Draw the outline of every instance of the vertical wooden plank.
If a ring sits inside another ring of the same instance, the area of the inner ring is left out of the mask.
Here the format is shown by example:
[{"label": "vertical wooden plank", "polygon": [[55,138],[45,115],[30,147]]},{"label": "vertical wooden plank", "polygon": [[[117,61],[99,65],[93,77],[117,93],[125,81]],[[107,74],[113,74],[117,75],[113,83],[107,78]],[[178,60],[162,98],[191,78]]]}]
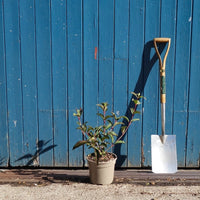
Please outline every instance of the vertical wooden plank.
[{"label": "vertical wooden plank", "polygon": [[9,155],[8,136],[8,132],[7,113],[7,104],[6,79],[6,72],[5,53],[5,40],[4,14],[3,2],[1,2],[0,5],[0,62],[0,87],[0,111],[1,109],[0,116],[0,133],[1,137],[0,154],[0,166],[7,166],[8,162]]},{"label": "vertical wooden plank", "polygon": [[77,0],[73,1],[67,1],[67,16],[68,38],[68,101],[69,113],[68,117],[69,129],[69,167],[79,167],[83,166],[83,149],[79,148],[75,150],[72,150],[73,146],[77,141],[83,139],[80,131],[76,129],[77,125],[77,119],[73,115],[76,111],[76,109],[82,108],[83,94],[82,61],[83,63],[82,41],[82,0]]},{"label": "vertical wooden plank", "polygon": [[103,0],[99,1],[99,46],[96,59],[98,59],[99,65],[99,103],[104,102],[108,102],[109,105],[107,113],[111,113],[112,110],[113,112],[113,62],[114,34],[114,1],[112,0],[108,1],[106,0]]},{"label": "vertical wooden plank", "polygon": [[[95,51],[96,47],[98,50],[98,1],[96,0],[89,0],[87,1],[83,1],[83,5],[84,23],[83,21],[84,35],[84,117],[85,121],[88,121],[90,125],[94,126],[97,122],[96,111],[97,113],[97,107],[96,105],[98,101],[98,63],[96,58],[95,60]],[[86,149],[85,153],[88,154],[88,152]]]},{"label": "vertical wooden plank", "polygon": [[[10,0],[6,0],[8,1],[4,1],[5,26],[6,52],[6,56],[7,78],[7,88],[8,102],[9,124],[9,133],[10,155],[10,162],[11,166],[15,166],[16,162],[15,161],[23,155],[23,142],[24,136],[23,138],[22,105],[22,99],[21,76],[21,72],[20,49],[20,45],[21,41],[20,41],[19,18],[19,8],[18,1]],[[23,160],[16,165],[24,165],[25,162]]]},{"label": "vertical wooden plank", "polygon": [[[143,65],[142,58],[143,60],[144,37],[144,17],[145,13],[144,6],[144,1],[138,0],[130,0],[130,23],[129,46],[129,82],[128,99],[129,103],[128,107],[133,107],[132,99],[133,97],[131,91],[142,94],[144,89],[143,84]],[[142,105],[140,105],[137,110],[141,112],[141,115],[135,115],[135,118],[139,118],[141,120],[132,124],[129,129],[128,134],[128,167],[141,167],[141,147],[142,125]]]},{"label": "vertical wooden plank", "polygon": [[20,16],[21,38],[21,54],[22,76],[23,98],[23,112],[24,134],[24,148],[23,155],[20,157],[25,160],[26,164],[30,165],[34,164],[36,165],[38,164],[35,159],[33,162],[31,160],[32,158],[26,155],[35,155],[37,147],[38,126],[37,121],[38,123],[37,114],[37,96],[36,73],[36,66],[35,43],[35,27],[34,0],[20,0]]},{"label": "vertical wooden plank", "polygon": [[[129,0],[122,1],[118,0],[116,0],[115,3],[115,38],[114,61],[114,112],[118,114],[123,115],[126,113],[127,107],[127,97],[128,79],[127,81],[128,73],[128,48],[129,20]],[[123,138],[126,143],[122,145],[116,145],[114,148],[114,152],[117,154],[118,158],[116,165],[119,166],[123,166],[123,167],[127,166],[127,135]],[[117,132],[120,132],[120,129],[118,128]]]},{"label": "vertical wooden plank", "polygon": [[[172,0],[162,0],[161,11],[161,37],[166,37],[171,38],[171,44],[166,63],[166,123],[165,128],[166,134],[173,134],[173,116],[174,88],[174,71],[175,51],[175,45],[176,25],[176,1]],[[161,133],[161,117],[160,115],[158,119],[159,123],[158,132]],[[162,56],[165,54],[166,50],[164,48]],[[166,47],[167,49],[167,44]]]},{"label": "vertical wooden plank", "polygon": [[158,62],[154,63],[157,61],[157,55],[155,54],[155,50],[153,44],[152,38],[159,37],[160,31],[160,1],[153,0],[151,1],[146,1],[145,30],[145,40],[144,55],[143,59],[144,63],[144,83],[143,83],[145,87],[144,92],[144,96],[148,99],[144,103],[143,131],[142,148],[142,165],[147,166],[151,166],[151,154],[150,150],[151,146],[151,134],[158,134],[157,125],[159,100],[158,97],[158,85],[159,69]]},{"label": "vertical wooden plank", "polygon": [[37,57],[37,66],[38,88],[38,106],[39,128],[39,140],[38,145],[40,157],[40,166],[52,166],[53,162],[53,142],[52,119],[52,80],[51,57],[51,32],[50,1],[45,1],[35,0],[36,14],[36,23]]},{"label": "vertical wooden plank", "polygon": [[54,142],[55,148],[54,152],[55,160],[55,166],[68,166],[68,154],[67,149],[68,151],[67,118],[66,120],[67,114],[67,94],[66,96],[67,90],[67,57],[66,59],[67,51],[67,42],[66,40],[67,36],[66,31],[67,33],[66,20],[66,1],[61,0],[51,1],[51,5],[52,33],[52,60],[53,82],[53,106],[54,126]]},{"label": "vertical wooden plank", "polygon": [[200,165],[200,140],[199,135],[200,125],[199,120],[200,122],[200,98],[199,94],[200,88],[200,82],[199,75],[200,73],[199,62],[200,48],[199,50],[200,38],[199,30],[200,24],[200,1],[196,0],[194,0],[193,5],[193,15],[192,36],[191,38],[192,42],[191,51],[191,64],[190,79],[189,106],[189,111],[188,126],[187,147],[186,166],[189,167],[199,167]]},{"label": "vertical wooden plank", "polygon": [[99,62],[99,102],[108,102],[110,106],[110,112],[112,108],[113,92],[113,50],[114,40],[113,36],[114,32],[114,1],[112,0],[108,1],[106,0],[103,0],[99,1],[99,48],[97,53]]},{"label": "vertical wooden plank", "polygon": [[[175,78],[174,101],[174,117],[173,132],[177,138],[177,149],[178,167],[185,167],[186,141],[187,115],[188,103],[188,99],[189,77],[190,51],[191,28],[192,10],[192,1],[183,1],[182,3],[178,2],[177,20],[177,32],[176,47]],[[183,45],[184,42],[184,47]]]}]

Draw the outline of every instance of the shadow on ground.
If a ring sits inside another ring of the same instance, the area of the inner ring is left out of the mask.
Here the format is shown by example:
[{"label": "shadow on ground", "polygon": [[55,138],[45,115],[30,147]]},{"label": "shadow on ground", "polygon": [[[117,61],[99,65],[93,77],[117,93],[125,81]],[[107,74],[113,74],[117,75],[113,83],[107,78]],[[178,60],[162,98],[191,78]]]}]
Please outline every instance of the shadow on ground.
[{"label": "shadow on ground", "polygon": [[[69,170],[61,169],[57,170],[47,169],[13,169],[11,170],[0,171],[0,185],[4,184],[8,184],[16,186],[46,186],[52,184],[57,184],[70,185],[75,183],[79,183],[90,184],[89,177],[89,170]],[[174,174],[155,174],[148,170],[116,170],[114,179],[113,184],[127,184],[147,186],[200,186],[200,175],[199,170],[181,170]]]},{"label": "shadow on ground", "polygon": [[68,185],[74,183],[90,183],[89,176],[89,174],[85,171],[87,170],[69,170],[70,173],[67,173],[66,170],[48,170],[32,169],[34,170],[28,169],[15,169],[17,170],[12,170],[14,179],[17,180],[23,180],[21,181],[16,182],[16,184],[20,184],[28,186],[37,185],[48,185],[54,183],[66,184]]}]

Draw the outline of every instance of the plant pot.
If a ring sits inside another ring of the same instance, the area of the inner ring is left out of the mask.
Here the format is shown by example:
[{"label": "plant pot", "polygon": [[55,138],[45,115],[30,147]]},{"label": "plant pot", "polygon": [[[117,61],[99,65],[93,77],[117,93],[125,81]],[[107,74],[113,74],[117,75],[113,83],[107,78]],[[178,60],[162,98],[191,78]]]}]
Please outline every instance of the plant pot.
[{"label": "plant pot", "polygon": [[91,183],[96,184],[104,185],[107,184],[111,184],[113,181],[114,177],[114,173],[115,165],[117,157],[116,155],[112,153],[113,157],[111,160],[107,161],[100,161],[97,165],[97,162],[92,160],[87,156],[87,160],[89,165],[89,171],[90,179]]}]

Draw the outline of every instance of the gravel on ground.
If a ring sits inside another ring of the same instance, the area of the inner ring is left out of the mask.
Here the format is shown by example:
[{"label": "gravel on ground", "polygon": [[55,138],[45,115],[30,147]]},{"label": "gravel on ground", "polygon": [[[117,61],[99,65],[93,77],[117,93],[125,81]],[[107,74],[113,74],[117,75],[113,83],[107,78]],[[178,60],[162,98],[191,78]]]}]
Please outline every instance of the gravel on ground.
[{"label": "gravel on ground", "polygon": [[128,184],[123,184],[99,185],[94,185],[87,183],[71,183],[66,185],[60,184],[52,184],[45,186],[37,185],[29,187],[30,186],[20,186],[4,185],[0,185],[0,199],[3,200],[38,200],[38,199],[43,200],[75,200],[73,199],[80,200],[78,199],[85,200],[123,200],[166,200],[170,199],[177,200],[189,199],[191,200],[200,199],[200,186],[143,186]]}]

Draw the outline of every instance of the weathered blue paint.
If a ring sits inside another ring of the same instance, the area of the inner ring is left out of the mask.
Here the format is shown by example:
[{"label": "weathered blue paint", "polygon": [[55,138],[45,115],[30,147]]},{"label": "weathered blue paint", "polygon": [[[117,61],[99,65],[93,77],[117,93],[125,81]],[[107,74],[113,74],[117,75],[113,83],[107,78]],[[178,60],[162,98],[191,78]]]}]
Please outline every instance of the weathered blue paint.
[{"label": "weathered blue paint", "polygon": [[[83,88],[84,104],[84,119],[89,122],[90,122],[90,125],[96,125],[97,123],[97,116],[96,118],[97,107],[96,105],[98,101],[98,62],[96,58],[95,60],[95,52],[97,51],[98,54],[98,0],[89,0],[87,1],[83,1],[83,51],[84,57],[83,61],[84,77],[83,84],[84,90]],[[90,152],[86,148],[84,152],[85,156]]]},{"label": "weathered blue paint", "polygon": [[[130,18],[129,41],[129,71],[128,76],[129,74],[128,91],[128,106],[134,106],[132,100],[133,96],[130,92],[132,91],[136,93],[143,93],[144,89],[143,84],[143,60],[144,38],[144,18],[145,16],[144,1],[136,0],[138,1],[132,0],[130,2]],[[142,115],[136,115],[135,118],[141,119],[138,121],[129,128],[128,135],[128,167],[141,167],[141,158],[142,148],[141,144],[142,134]],[[138,106],[137,110],[142,113],[143,104]]]},{"label": "weathered blue paint", "polygon": [[[21,43],[21,62],[22,84],[23,118],[23,135],[24,139],[23,144],[23,154],[21,154],[21,158],[26,155],[33,155],[36,150],[37,144],[38,134],[38,130],[37,101],[37,94],[36,69],[37,71],[36,64],[36,56],[35,33],[35,12],[34,1],[31,0],[27,1],[22,0],[19,5],[20,9],[19,17],[20,21]],[[26,156],[28,157],[22,160],[26,162],[27,164],[30,160],[30,156]],[[19,157],[15,165],[18,165],[22,161]],[[31,165],[33,164],[35,163],[31,163]]]},{"label": "weathered blue paint", "polygon": [[[23,153],[23,148],[24,150],[23,144],[24,140],[23,129],[23,121],[22,117],[23,113],[22,94],[22,88],[21,65],[21,37],[20,33],[19,10],[18,1],[7,0],[9,1],[4,1],[4,8],[5,30],[5,43],[6,59],[5,57],[7,76],[7,93],[8,113],[9,133],[10,155],[10,164],[15,166],[15,162]],[[22,161],[17,164],[22,166],[26,162]]]},{"label": "weathered blue paint", "polygon": [[82,5],[82,0],[78,0],[74,1],[67,1],[67,13],[68,43],[68,91],[68,116],[69,130],[68,128],[69,148],[68,152],[69,160],[69,167],[83,167],[83,148],[75,149],[77,150],[72,150],[73,146],[77,141],[82,139],[82,136],[78,130],[76,129],[77,123],[76,124],[77,119],[72,114],[77,111],[75,110],[83,107],[83,69],[82,71],[83,65],[83,36],[82,31],[83,19],[82,12],[83,14]]},{"label": "weathered blue paint", "polygon": [[1,2],[0,7],[0,73],[1,71],[0,76],[0,106],[1,110],[0,115],[0,132],[1,136],[0,155],[0,165],[2,166],[6,166],[8,162],[9,154],[8,138],[8,134],[7,109],[7,99],[6,80],[6,76],[5,49],[5,45],[4,18],[4,14],[3,5]]},{"label": "weathered blue paint", "polygon": [[[173,134],[173,113],[174,93],[174,69],[175,51],[176,47],[175,43],[176,35],[176,23],[172,23],[170,22],[175,22],[176,16],[176,5],[177,7],[176,1],[172,0],[163,0],[162,2],[161,9],[162,7],[161,14],[161,37],[170,37],[171,41],[170,50],[167,57],[166,74],[166,111],[167,109],[166,116],[166,134]],[[158,132],[161,133],[161,123],[159,123]],[[161,121],[161,117],[159,114],[159,122]],[[163,55],[165,54],[164,53],[166,49],[163,50]]]},{"label": "weathered blue paint", "polygon": [[186,166],[191,167],[199,167],[200,157],[200,141],[199,137],[200,123],[199,124],[200,116],[200,96],[198,95],[198,91],[200,91],[200,81],[199,76],[200,70],[199,66],[200,62],[199,58],[200,52],[199,46],[200,42],[200,36],[198,33],[198,29],[200,26],[200,13],[199,6],[200,8],[200,3],[198,0],[194,0],[193,4],[192,35],[191,42],[192,40],[191,49],[191,57],[190,66],[191,66],[190,70],[189,95],[188,118],[188,122],[187,143]]},{"label": "weathered blue paint", "polygon": [[[95,125],[98,119],[96,116],[97,108],[96,104],[106,100],[110,104],[109,109],[122,115],[130,116],[129,107],[134,106],[131,102],[132,96],[131,91],[142,93],[146,98],[138,108],[142,115],[135,115],[141,120],[133,124],[124,138],[126,144],[117,146],[112,149],[118,156],[117,166],[130,167],[151,166],[150,138],[151,134],[161,134],[161,128],[159,90],[159,69],[158,60],[152,41],[154,37],[171,37],[171,45],[166,64],[166,88],[167,92],[166,113],[166,134],[175,134],[177,138],[178,166],[183,167],[199,167],[200,143],[198,131],[200,127],[200,101],[198,93],[200,85],[199,78],[199,53],[200,38],[199,34],[200,18],[200,4],[198,0],[190,0],[181,2],[172,0],[152,1],[142,0],[84,0],[0,0],[0,124],[0,166],[22,166],[26,165],[79,167],[85,166],[85,155],[90,152],[84,148],[72,150],[73,145],[83,137],[76,127],[76,119],[72,114],[81,106],[84,110],[84,119]],[[160,47],[162,57],[167,47]]]},{"label": "weathered blue paint", "polygon": [[67,21],[66,12],[66,2],[62,0],[58,1],[51,0],[51,25],[52,33],[51,31],[52,45],[52,57],[51,55],[52,63],[52,74],[53,80],[52,78],[53,92],[53,116],[54,146],[55,144],[54,153],[54,166],[68,166],[68,158],[67,154],[68,148],[68,137],[67,132],[68,126],[67,119],[68,111],[67,104],[68,106],[67,95],[67,37],[67,26],[66,19]]},{"label": "weathered blue paint", "polygon": [[[175,69],[175,74],[174,97],[174,119],[173,132],[177,138],[177,149],[178,165],[182,167],[185,166],[186,146],[187,125],[188,107],[189,76],[190,76],[189,72],[190,64],[190,51],[191,43],[190,45],[191,38],[191,34],[192,12],[192,1],[185,1],[181,3],[178,1],[177,18],[176,48]],[[184,49],[183,47],[184,44]]]},{"label": "weathered blue paint", "polygon": [[101,0],[103,1],[99,1],[99,28],[98,32],[99,36],[99,42],[98,46],[99,46],[97,53],[97,57],[99,66],[99,97],[98,101],[101,102],[108,102],[110,106],[110,109],[112,109],[113,95],[113,60],[114,38],[114,0],[106,1],[108,0]]},{"label": "weathered blue paint", "polygon": [[[38,101],[38,120],[39,140],[38,138],[39,146],[40,150],[41,148],[39,159],[40,157],[40,166],[53,166],[53,147],[53,139],[54,141],[53,134],[53,120],[52,99],[53,101],[52,94],[52,57],[51,59],[52,53],[52,43],[51,30],[52,32],[51,25],[51,1],[44,1],[36,0],[35,3],[36,27],[36,46],[37,46],[36,50],[37,58],[36,57],[37,63],[37,71]],[[48,151],[44,151],[48,148]]]},{"label": "weathered blue paint", "polygon": [[[123,115],[123,113],[125,113],[127,109],[127,95],[128,83],[127,79],[128,75],[128,54],[129,32],[129,0],[122,1],[118,0],[116,1],[115,2],[115,30],[114,53],[114,85],[113,83],[114,89],[114,112],[120,114],[118,115]],[[114,152],[122,158],[117,160],[117,166],[125,166],[127,165],[127,135],[125,135],[123,139],[126,143],[125,145],[119,145],[114,147]],[[120,134],[120,127],[118,127],[118,131],[116,128],[116,131]]]},{"label": "weathered blue paint", "polygon": [[144,103],[143,127],[142,150],[143,148],[142,157],[142,165],[147,166],[151,165],[150,138],[150,134],[158,134],[158,107],[160,104],[158,94],[159,90],[158,89],[159,68],[157,58],[153,44],[152,39],[160,36],[160,3],[155,0],[151,1],[146,1],[146,6],[145,11],[146,9],[145,20],[145,38],[144,55],[143,60],[144,58],[144,65],[143,67],[144,73],[143,77],[144,95],[148,99]]}]

